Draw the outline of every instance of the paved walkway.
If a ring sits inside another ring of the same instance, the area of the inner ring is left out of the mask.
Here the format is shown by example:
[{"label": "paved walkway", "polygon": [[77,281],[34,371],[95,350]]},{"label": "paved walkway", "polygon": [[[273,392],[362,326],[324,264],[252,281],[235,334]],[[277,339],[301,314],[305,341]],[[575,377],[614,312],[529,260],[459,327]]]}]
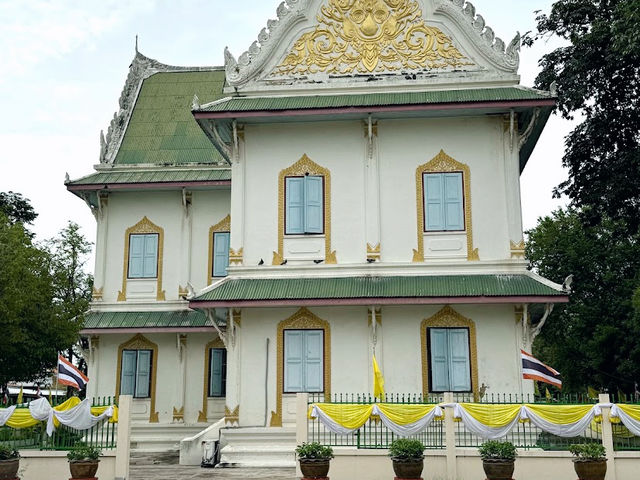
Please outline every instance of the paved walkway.
[{"label": "paved walkway", "polygon": [[159,464],[155,465],[131,465],[130,470],[130,480],[180,480],[203,479],[226,479],[265,480],[296,480],[295,469],[289,468],[273,468],[265,469],[243,468],[202,468],[198,466],[185,466],[166,464]]}]

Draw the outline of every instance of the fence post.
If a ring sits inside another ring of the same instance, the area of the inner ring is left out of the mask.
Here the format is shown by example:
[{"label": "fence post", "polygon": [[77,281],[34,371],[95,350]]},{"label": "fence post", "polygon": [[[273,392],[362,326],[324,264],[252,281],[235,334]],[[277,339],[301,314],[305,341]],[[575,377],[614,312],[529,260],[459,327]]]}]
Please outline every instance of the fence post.
[{"label": "fence post", "polygon": [[[307,415],[309,393],[296,393],[296,444],[299,445],[308,441],[308,423]],[[296,462],[296,478],[301,478],[302,476],[298,462]]]},{"label": "fence post", "polygon": [[[451,406],[444,408],[445,416],[444,424],[445,432],[446,461],[447,467],[447,480],[457,480],[457,469],[456,446],[455,433],[454,410]],[[454,396],[452,392],[446,392],[443,396],[443,403],[448,404],[454,404]]]},{"label": "fence post", "polygon": [[[612,427],[610,419],[610,415],[611,407],[602,407],[602,443],[606,451],[606,455],[608,459],[608,465],[606,479],[609,480],[617,480],[615,461],[615,452],[614,448]],[[610,404],[610,398],[609,394],[599,394],[599,402],[602,404]]]},{"label": "fence post", "polygon": [[117,441],[116,450],[115,480],[128,480],[129,476],[130,448],[131,416],[132,395],[120,395],[118,405],[119,410],[118,415]]}]

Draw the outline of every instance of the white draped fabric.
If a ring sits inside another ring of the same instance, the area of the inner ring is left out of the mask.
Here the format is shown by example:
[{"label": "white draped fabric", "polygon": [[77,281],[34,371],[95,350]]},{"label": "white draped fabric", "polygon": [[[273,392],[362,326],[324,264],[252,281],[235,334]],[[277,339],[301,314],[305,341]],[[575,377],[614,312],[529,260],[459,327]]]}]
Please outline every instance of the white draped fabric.
[{"label": "white draped fabric", "polygon": [[576,422],[567,424],[558,424],[547,421],[536,414],[525,406],[523,406],[523,419],[528,418],[530,422],[542,430],[555,435],[563,437],[575,437],[580,435],[586,430],[597,415],[601,415],[601,409],[600,405],[594,405],[592,409],[580,420]]},{"label": "white draped fabric", "polygon": [[41,398],[31,402],[29,405],[31,416],[37,420],[47,422],[47,433],[50,437],[55,429],[54,418],[60,422],[60,424],[79,430],[87,430],[106,418],[113,416],[113,407],[107,408],[102,414],[95,416],[91,414],[91,404],[87,398],[71,409],[63,411],[57,411],[52,408],[46,398]]},{"label": "white draped fabric", "polygon": [[359,429],[351,429],[344,427],[340,425],[332,419],[319,408],[313,404],[310,416],[312,418],[316,418],[328,429],[332,432],[341,435],[348,435]]},{"label": "white draped fabric", "polygon": [[451,404],[454,408],[454,418],[459,418],[464,424],[467,430],[480,437],[493,440],[501,438],[507,435],[518,423],[525,407],[523,405],[520,410],[520,414],[515,416],[513,420],[508,424],[502,427],[492,427],[485,425],[474,418],[459,404]]},{"label": "white draped fabric", "polygon": [[397,424],[390,420],[378,406],[379,405],[374,405],[372,415],[378,415],[385,426],[394,433],[402,437],[414,435],[428,428],[434,418],[443,416],[443,411],[439,406],[435,406],[428,414],[415,422],[404,425]]},{"label": "white draped fabric", "polygon": [[9,419],[13,414],[16,407],[14,404],[13,406],[0,410],[0,427],[4,425]]},{"label": "white draped fabric", "polygon": [[637,420],[628,415],[625,411],[614,404],[611,411],[611,416],[614,417],[619,418],[627,429],[636,436],[640,436],[640,421]]}]

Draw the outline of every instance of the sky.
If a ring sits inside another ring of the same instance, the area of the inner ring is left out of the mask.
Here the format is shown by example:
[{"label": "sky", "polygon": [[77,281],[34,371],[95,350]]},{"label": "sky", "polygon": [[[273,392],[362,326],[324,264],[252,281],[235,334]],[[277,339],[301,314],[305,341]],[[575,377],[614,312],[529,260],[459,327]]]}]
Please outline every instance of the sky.
[{"label": "sky", "polygon": [[[216,0],[19,0],[0,0],[0,109],[0,190],[19,192],[29,199],[39,215],[32,228],[39,240],[52,237],[71,220],[80,224],[83,233],[90,241],[95,242],[96,222],[84,202],[67,191],[63,184],[66,172],[74,179],[93,172],[93,165],[98,163],[100,130],[106,130],[114,112],[134,54],[135,36],[139,35],[139,51],[165,64],[198,66],[223,65],[223,47],[228,46],[237,57],[249,47],[269,18],[274,18],[279,0],[245,0],[239,3]],[[561,164],[565,137],[575,125],[552,115],[521,178],[524,229],[534,228],[538,217],[547,215],[567,200],[552,198],[552,190],[568,176]],[[507,44],[518,30],[522,34],[535,29],[535,10],[549,12],[552,0],[474,0],[475,9]],[[559,45],[556,40],[539,42],[521,52],[520,72],[522,85],[532,86],[538,70],[538,58]]]}]

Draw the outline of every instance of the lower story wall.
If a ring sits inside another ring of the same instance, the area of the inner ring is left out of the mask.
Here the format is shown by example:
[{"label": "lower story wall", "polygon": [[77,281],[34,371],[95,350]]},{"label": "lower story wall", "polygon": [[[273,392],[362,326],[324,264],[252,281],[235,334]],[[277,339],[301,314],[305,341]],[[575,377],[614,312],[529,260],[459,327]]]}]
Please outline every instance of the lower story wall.
[{"label": "lower story wall", "polygon": [[[67,451],[44,451],[22,450],[18,475],[21,480],[42,480],[49,479],[53,480],[60,479],[66,479],[70,477],[69,465],[66,457]],[[97,476],[101,480],[115,480],[116,453],[113,451],[104,453],[100,460]]]}]

